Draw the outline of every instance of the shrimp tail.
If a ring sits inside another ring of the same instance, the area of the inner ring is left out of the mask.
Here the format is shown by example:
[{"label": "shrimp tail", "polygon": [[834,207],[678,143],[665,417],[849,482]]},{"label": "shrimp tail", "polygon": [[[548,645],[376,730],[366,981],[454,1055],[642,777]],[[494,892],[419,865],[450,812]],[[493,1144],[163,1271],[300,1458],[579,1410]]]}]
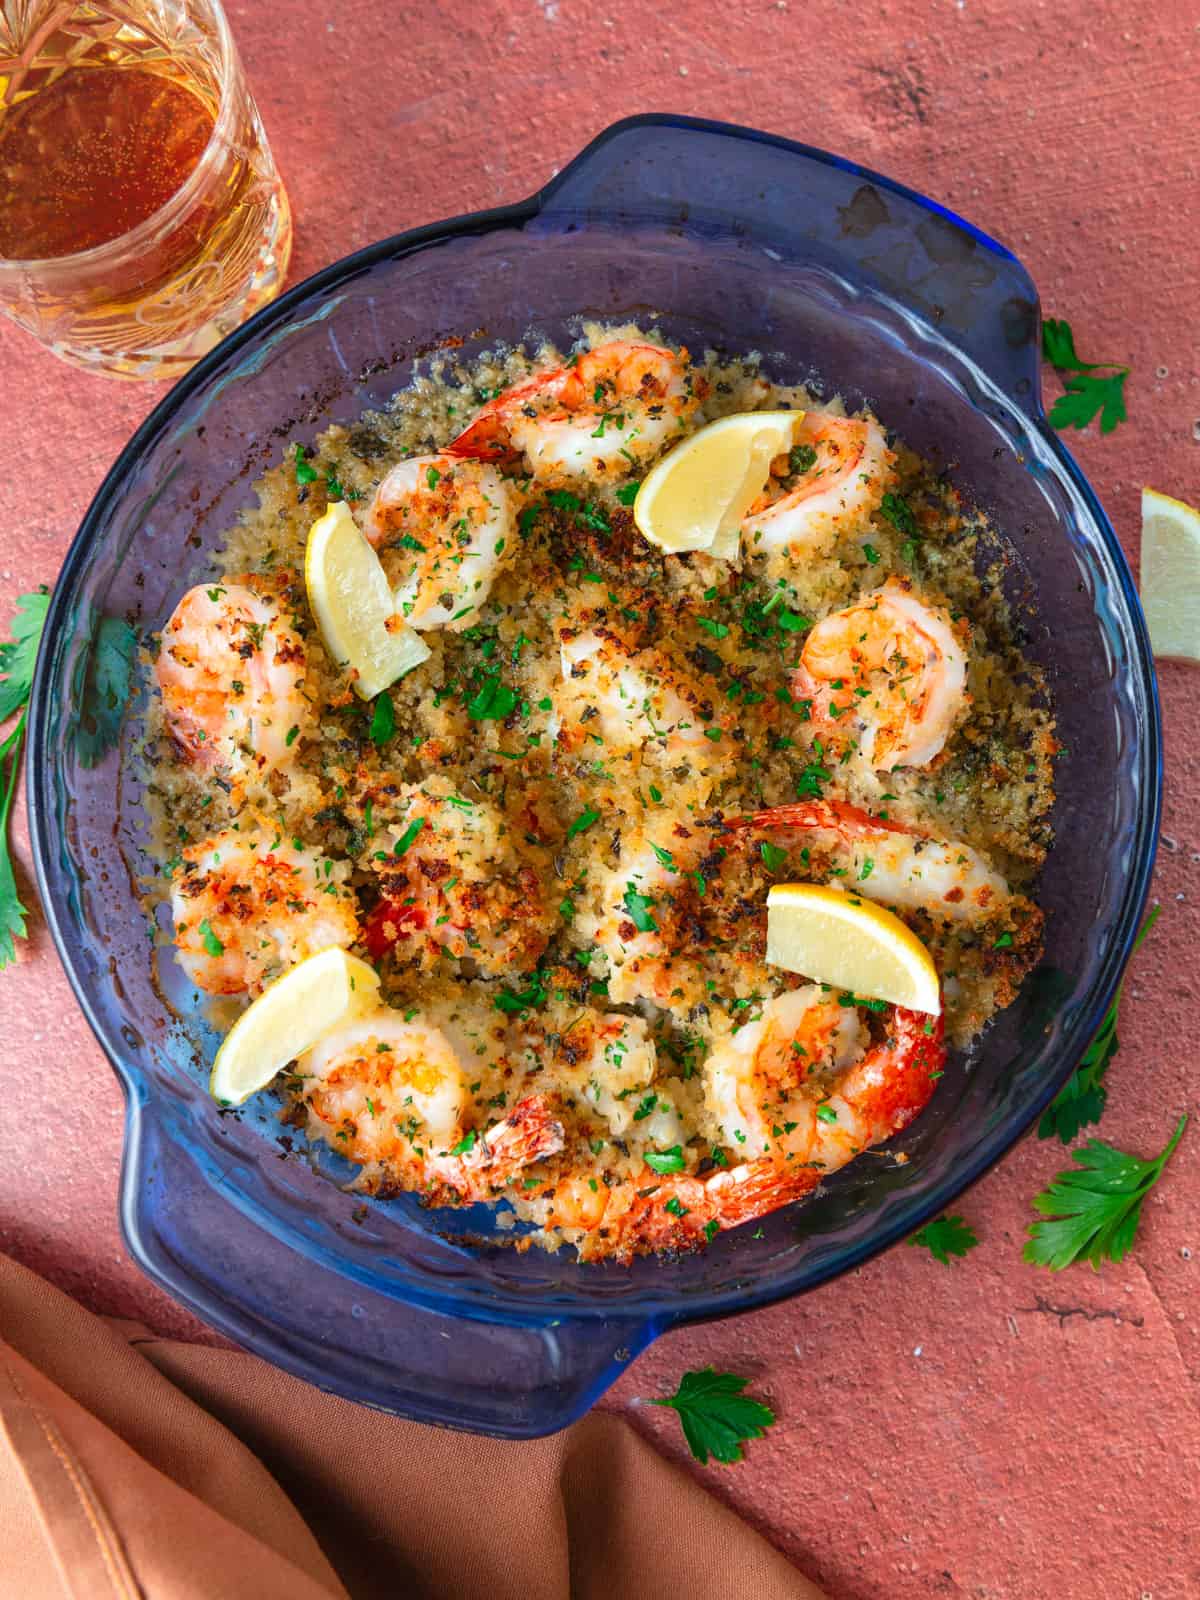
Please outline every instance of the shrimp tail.
[{"label": "shrimp tail", "polygon": [[903,833],[907,831],[903,825],[889,819],[873,815],[865,810],[845,802],[837,801],[814,800],[778,806],[761,812],[725,819],[721,825],[727,830],[783,828],[822,830],[835,832],[845,839],[867,838],[890,832]]},{"label": "shrimp tail", "polygon": [[516,1104],[507,1118],[493,1127],[478,1144],[473,1154],[476,1165],[486,1167],[494,1173],[498,1170],[512,1172],[560,1153],[564,1146],[565,1136],[563,1124],[553,1116],[548,1098],[543,1095],[530,1095]]},{"label": "shrimp tail", "polygon": [[566,1143],[563,1123],[554,1116],[546,1095],[532,1095],[518,1102],[507,1117],[475,1140],[470,1151],[431,1163],[431,1174],[440,1184],[441,1194],[433,1190],[426,1202],[435,1205],[448,1198],[473,1202],[489,1202],[514,1174],[526,1167],[560,1153]]},{"label": "shrimp tail", "polygon": [[838,1092],[851,1103],[871,1131],[871,1143],[879,1143],[906,1128],[927,1105],[945,1065],[944,1012],[933,1015],[896,1007],[892,1014],[885,1040],[873,1049],[851,1070]]},{"label": "shrimp tail", "polygon": [[484,460],[493,462],[507,460],[515,455],[504,419],[498,410],[485,406],[463,432],[442,448],[442,453],[453,457]]}]

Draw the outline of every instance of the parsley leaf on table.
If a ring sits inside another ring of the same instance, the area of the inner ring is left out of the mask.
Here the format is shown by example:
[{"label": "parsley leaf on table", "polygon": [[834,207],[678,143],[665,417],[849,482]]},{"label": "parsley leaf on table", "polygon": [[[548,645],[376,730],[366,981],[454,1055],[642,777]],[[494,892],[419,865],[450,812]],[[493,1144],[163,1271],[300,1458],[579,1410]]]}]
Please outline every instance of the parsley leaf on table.
[{"label": "parsley leaf on table", "polygon": [[0,727],[19,712],[19,717],[7,737],[0,741],[0,969],[16,959],[16,939],[26,937],[26,909],[19,899],[12,862],[8,849],[8,821],[15,795],[25,715],[41,635],[49,603],[48,590],[19,596],[12,626],[13,639],[0,643]]},{"label": "parsley leaf on table", "polygon": [[720,1463],[731,1464],[743,1459],[742,1443],[753,1438],[761,1438],[776,1419],[773,1410],[743,1393],[748,1381],[731,1373],[718,1373],[711,1366],[701,1370],[685,1372],[674,1396],[652,1400],[652,1404],[677,1410],[685,1438],[693,1457],[705,1465],[711,1457]]},{"label": "parsley leaf on table", "polygon": [[1047,319],[1043,324],[1042,354],[1062,379],[1065,391],[1054,403],[1048,418],[1054,427],[1084,429],[1099,413],[1101,433],[1108,434],[1127,417],[1124,398],[1124,385],[1131,369],[1114,362],[1091,363],[1080,360],[1075,351],[1073,332],[1069,324],[1063,319]]},{"label": "parsley leaf on table", "polygon": [[911,1245],[921,1246],[929,1250],[934,1259],[944,1264],[950,1264],[950,1257],[963,1257],[979,1243],[977,1236],[960,1215],[949,1215],[935,1219],[913,1234],[907,1242]]},{"label": "parsley leaf on table", "polygon": [[[1047,1139],[1057,1136],[1064,1145],[1072,1143],[1082,1128],[1098,1122],[1106,1106],[1107,1090],[1104,1081],[1110,1061],[1120,1047],[1116,1031],[1117,1015],[1123,990],[1123,981],[1094,1038],[1082,1058],[1078,1067],[1042,1116],[1038,1125],[1038,1138]],[[1138,950],[1157,920],[1161,908],[1156,905],[1149,912],[1133,945],[1131,956]]]},{"label": "parsley leaf on table", "polygon": [[17,596],[17,610],[11,621],[13,639],[0,645],[0,726],[28,701],[40,638],[49,604],[49,591],[43,591]]},{"label": "parsley leaf on table", "polygon": [[1059,1271],[1079,1260],[1089,1260],[1095,1269],[1106,1258],[1118,1263],[1133,1245],[1144,1197],[1157,1182],[1183,1134],[1188,1118],[1184,1113],[1165,1149],[1156,1157],[1145,1161],[1095,1139],[1071,1154],[1078,1167],[1061,1171],[1047,1190],[1035,1197],[1033,1204],[1045,1220],[1036,1220],[1030,1224],[1022,1258],[1031,1263]]}]

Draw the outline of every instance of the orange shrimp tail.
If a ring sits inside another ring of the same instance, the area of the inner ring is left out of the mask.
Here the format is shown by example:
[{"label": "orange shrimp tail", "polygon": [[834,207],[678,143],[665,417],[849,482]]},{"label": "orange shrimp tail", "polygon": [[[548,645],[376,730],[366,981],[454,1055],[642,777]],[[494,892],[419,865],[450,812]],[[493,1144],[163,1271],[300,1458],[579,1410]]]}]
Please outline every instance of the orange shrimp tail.
[{"label": "orange shrimp tail", "polygon": [[841,801],[812,800],[775,807],[758,813],[725,819],[722,825],[727,829],[750,829],[789,828],[821,830],[836,832],[845,839],[867,838],[890,832],[909,832],[903,825],[888,819],[875,816],[863,809]]},{"label": "orange shrimp tail", "polygon": [[467,1159],[467,1163],[487,1168],[494,1177],[503,1172],[512,1172],[560,1153],[566,1141],[563,1124],[553,1116],[547,1096],[531,1095],[518,1102],[505,1120],[492,1128]]},{"label": "orange shrimp tail", "polygon": [[500,413],[490,407],[485,407],[466,429],[448,444],[442,447],[442,453],[452,457],[496,461],[511,458],[514,454],[506,425]]},{"label": "orange shrimp tail", "polygon": [[865,1057],[853,1073],[856,1083],[843,1085],[841,1092],[853,1100],[858,1113],[874,1129],[872,1143],[881,1142],[909,1125],[928,1103],[945,1065],[944,1015],[930,1015],[897,1007],[892,1013],[887,1038]]}]

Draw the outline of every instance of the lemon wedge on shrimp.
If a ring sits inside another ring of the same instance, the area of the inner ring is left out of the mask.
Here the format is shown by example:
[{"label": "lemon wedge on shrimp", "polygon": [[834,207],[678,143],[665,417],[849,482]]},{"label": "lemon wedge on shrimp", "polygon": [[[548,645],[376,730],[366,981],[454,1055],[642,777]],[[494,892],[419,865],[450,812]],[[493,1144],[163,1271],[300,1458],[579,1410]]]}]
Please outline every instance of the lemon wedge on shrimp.
[{"label": "lemon wedge on shrimp", "polygon": [[896,915],[854,893],[814,884],[776,884],[768,891],[767,962],[868,999],[881,1000],[914,1011],[937,1014],[942,1010],[938,972],[926,947]]},{"label": "lemon wedge on shrimp", "polygon": [[339,947],[329,947],[303,960],[269,985],[238,1018],[217,1051],[210,1078],[210,1092],[221,1103],[237,1105],[269,1084],[286,1065],[312,1047],[322,1035],[341,1022],[374,1008],[378,1001],[379,978],[371,966]]},{"label": "lemon wedge on shrimp", "polygon": [[353,687],[362,699],[370,700],[431,656],[430,648],[406,622],[397,607],[378,555],[358,528],[345,502],[337,501],[312,525],[306,546],[305,579],[309,602],[326,647],[337,665],[351,670]]},{"label": "lemon wedge on shrimp", "polygon": [[742,520],[768,483],[772,461],[791,449],[795,429],[805,414],[797,410],[740,413],[720,418],[697,431],[661,459],[643,480],[633,506],[634,521],[648,541],[670,554],[701,550],[719,559],[734,560],[739,552]]}]

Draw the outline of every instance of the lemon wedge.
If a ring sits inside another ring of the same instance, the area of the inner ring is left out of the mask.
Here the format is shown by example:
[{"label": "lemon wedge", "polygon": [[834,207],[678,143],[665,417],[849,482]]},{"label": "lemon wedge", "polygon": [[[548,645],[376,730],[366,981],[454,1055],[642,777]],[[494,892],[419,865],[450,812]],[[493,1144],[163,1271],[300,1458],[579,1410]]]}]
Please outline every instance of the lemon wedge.
[{"label": "lemon wedge", "polygon": [[886,1001],[915,1011],[937,1014],[941,1009],[939,977],[928,950],[900,919],[888,910],[853,893],[811,884],[776,884],[768,893],[767,962],[863,997]]},{"label": "lemon wedge", "polygon": [[1184,503],[1146,487],[1142,496],[1142,532],[1140,589],[1154,656],[1200,661],[1200,512]]},{"label": "lemon wedge", "polygon": [[313,1046],[321,1035],[344,1019],[372,1008],[377,1002],[379,978],[368,964],[339,947],[329,947],[301,961],[265,989],[239,1017],[217,1051],[210,1079],[210,1091],[218,1101],[236,1106],[267,1085],[286,1064]]},{"label": "lemon wedge", "polygon": [[729,415],[706,425],[662,458],[643,480],[633,506],[634,521],[647,540],[668,553],[702,550],[721,559],[735,560],[740,547],[740,524],[750,505],[766,487],[772,460],[791,449],[795,429],[805,413],[798,411],[767,411]]},{"label": "lemon wedge", "polygon": [[431,656],[430,649],[398,612],[378,555],[358,528],[345,502],[337,501],[312,525],[306,546],[305,577],[310,605],[326,646],[338,665],[353,669],[353,688],[363,699],[371,699]]}]

